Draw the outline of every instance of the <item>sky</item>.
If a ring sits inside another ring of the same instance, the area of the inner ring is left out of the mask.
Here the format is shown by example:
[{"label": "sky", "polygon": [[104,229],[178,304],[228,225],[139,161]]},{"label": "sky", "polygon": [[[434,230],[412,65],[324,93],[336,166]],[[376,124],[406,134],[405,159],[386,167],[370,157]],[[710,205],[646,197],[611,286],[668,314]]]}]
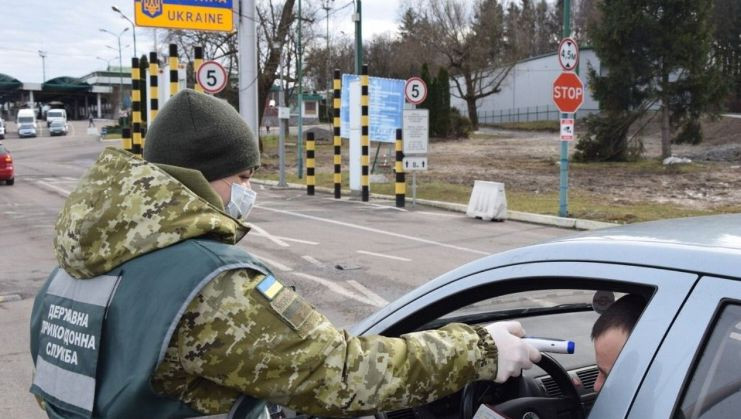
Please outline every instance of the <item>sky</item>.
[{"label": "sky", "polygon": [[[23,82],[42,83],[45,74],[46,80],[61,76],[81,77],[91,72],[105,69],[108,64],[118,66],[118,36],[101,32],[101,28],[119,35],[126,27],[130,28],[120,36],[123,66],[128,66],[133,55],[132,25],[110,8],[116,6],[133,21],[134,0],[2,0],[2,18],[0,22],[0,73],[9,75]],[[378,34],[396,30],[400,0],[366,0],[362,2],[363,20],[363,39],[368,40]],[[333,9],[340,9],[330,15],[330,30],[354,35],[354,27],[351,18],[353,11],[352,0],[333,0]],[[139,56],[152,50],[154,43],[154,30],[150,28],[136,27],[136,51]],[[303,0],[305,4],[321,4],[321,0]],[[157,30],[158,38],[164,38],[165,30]],[[323,18],[320,33],[324,33],[326,22]],[[38,50],[45,51],[46,58],[42,60]]]}]

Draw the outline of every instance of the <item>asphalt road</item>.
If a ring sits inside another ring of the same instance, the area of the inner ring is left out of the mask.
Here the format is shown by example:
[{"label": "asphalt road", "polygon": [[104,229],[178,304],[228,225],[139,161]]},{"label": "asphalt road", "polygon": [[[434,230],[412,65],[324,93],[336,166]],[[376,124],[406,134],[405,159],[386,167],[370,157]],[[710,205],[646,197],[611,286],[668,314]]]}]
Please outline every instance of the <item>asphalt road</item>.
[{"label": "asphalt road", "polygon": [[[257,205],[248,219],[255,227],[240,244],[269,264],[282,283],[296,286],[298,292],[339,326],[348,326],[419,285],[449,270],[488,254],[568,234],[574,231],[539,225],[514,222],[487,222],[466,217],[462,214],[421,206],[400,210],[393,207],[393,201],[373,201],[365,204],[357,198],[333,199],[331,195],[319,193],[311,198],[302,190],[274,188],[254,183],[253,188],[258,192]],[[0,312],[6,312],[0,325],[4,336],[17,336],[12,341],[0,342],[0,360],[6,372],[0,375],[0,387],[8,390],[0,400],[0,416],[25,417],[28,412],[39,413],[27,392],[31,374],[30,357],[25,353],[30,301],[55,264],[52,242],[55,218],[66,197],[105,146],[119,147],[121,142],[100,142],[97,137],[86,135],[87,121],[72,123],[71,135],[60,137],[14,138],[13,123],[9,124],[9,135],[3,142],[13,155],[16,172],[15,186],[0,185],[0,302],[3,295],[19,294],[24,301],[0,303]]]}]

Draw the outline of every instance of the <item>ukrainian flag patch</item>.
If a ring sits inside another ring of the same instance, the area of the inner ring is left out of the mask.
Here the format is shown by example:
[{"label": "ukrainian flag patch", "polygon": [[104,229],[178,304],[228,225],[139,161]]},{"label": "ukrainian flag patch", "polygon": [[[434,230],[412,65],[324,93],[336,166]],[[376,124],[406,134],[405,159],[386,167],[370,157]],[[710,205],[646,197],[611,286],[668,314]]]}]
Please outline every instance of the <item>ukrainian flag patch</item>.
[{"label": "ukrainian flag patch", "polygon": [[257,286],[257,290],[265,297],[270,301],[283,289],[283,285],[276,280],[272,275],[271,275],[264,278]]}]

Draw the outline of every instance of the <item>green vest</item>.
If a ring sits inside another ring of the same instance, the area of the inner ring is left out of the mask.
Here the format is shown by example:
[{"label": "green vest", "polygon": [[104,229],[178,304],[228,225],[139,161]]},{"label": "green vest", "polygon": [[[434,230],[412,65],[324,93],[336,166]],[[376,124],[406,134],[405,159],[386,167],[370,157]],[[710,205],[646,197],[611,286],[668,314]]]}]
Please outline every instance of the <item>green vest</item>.
[{"label": "green vest", "polygon": [[[118,418],[141,417],[161,418],[203,416],[179,400],[156,394],[149,383],[163,358],[181,317],[191,301],[211,280],[224,271],[245,268],[271,275],[270,270],[239,247],[206,240],[188,240],[136,258],[94,279],[76,280],[59,268],[54,270],[36,297],[31,318],[31,352],[36,368],[31,391],[46,401],[48,417],[105,417]],[[237,400],[229,417],[258,417],[264,410],[264,402],[245,396]]]}]

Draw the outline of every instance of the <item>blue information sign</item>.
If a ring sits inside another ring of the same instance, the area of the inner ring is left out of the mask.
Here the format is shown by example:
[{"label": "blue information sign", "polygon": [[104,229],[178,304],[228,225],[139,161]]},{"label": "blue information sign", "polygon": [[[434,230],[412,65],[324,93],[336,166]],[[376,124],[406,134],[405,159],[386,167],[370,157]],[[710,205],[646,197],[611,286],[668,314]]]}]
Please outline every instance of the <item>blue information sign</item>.
[{"label": "blue information sign", "polygon": [[[395,143],[395,131],[402,128],[402,116],[404,104],[404,91],[405,81],[401,80],[375,77],[369,77],[369,141]],[[350,129],[349,100],[350,95],[349,88],[352,81],[358,80],[359,76],[352,74],[342,74],[341,106],[341,137],[349,138]]]}]

